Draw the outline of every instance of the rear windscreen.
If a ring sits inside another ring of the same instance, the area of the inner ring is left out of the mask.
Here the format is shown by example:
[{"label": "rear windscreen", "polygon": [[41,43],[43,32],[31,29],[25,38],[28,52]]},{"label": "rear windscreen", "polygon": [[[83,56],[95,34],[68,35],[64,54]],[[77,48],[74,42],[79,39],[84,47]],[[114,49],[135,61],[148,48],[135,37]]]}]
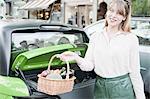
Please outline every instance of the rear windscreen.
[{"label": "rear windscreen", "polygon": [[12,53],[13,51],[26,50],[31,50],[44,47],[52,46],[61,44],[65,44],[69,43],[74,44],[79,43],[83,43],[83,40],[82,33],[79,33],[65,34],[61,32],[37,32],[33,33],[13,33],[12,36]]}]

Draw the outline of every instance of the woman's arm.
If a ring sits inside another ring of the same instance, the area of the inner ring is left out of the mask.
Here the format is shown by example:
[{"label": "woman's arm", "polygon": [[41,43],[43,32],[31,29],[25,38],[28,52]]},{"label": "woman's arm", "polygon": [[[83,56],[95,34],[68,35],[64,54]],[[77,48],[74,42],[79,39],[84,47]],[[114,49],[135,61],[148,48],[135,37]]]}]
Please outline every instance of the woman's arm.
[{"label": "woman's arm", "polygon": [[134,34],[131,40],[131,44],[130,57],[130,68],[129,66],[130,70],[130,76],[133,86],[136,98],[137,99],[145,99],[144,88],[143,82],[140,72],[140,68],[139,53],[139,44],[138,39]]},{"label": "woman's arm", "polygon": [[88,45],[88,49],[87,50],[84,58],[79,57],[75,59],[77,60],[76,61],[81,70],[86,71],[92,71],[94,68],[94,58],[93,53],[94,49],[93,51],[94,47],[94,40],[92,36]]}]

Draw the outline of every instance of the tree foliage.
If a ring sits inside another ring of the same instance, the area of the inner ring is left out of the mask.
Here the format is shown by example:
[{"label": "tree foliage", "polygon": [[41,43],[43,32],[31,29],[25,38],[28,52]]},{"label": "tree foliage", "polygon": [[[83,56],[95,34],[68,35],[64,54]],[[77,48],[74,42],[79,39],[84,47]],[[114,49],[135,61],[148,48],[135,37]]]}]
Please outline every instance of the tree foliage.
[{"label": "tree foliage", "polygon": [[132,0],[132,15],[135,16],[150,16],[150,9],[149,11],[150,7],[150,3],[149,5],[150,1],[148,0]]}]

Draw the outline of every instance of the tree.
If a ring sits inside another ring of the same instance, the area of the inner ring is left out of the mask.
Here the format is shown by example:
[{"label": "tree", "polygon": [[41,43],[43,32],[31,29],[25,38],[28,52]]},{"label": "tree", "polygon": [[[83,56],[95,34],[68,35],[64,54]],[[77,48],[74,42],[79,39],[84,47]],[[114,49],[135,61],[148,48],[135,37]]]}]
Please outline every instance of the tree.
[{"label": "tree", "polygon": [[150,16],[150,11],[149,8],[150,10],[150,5],[148,0],[132,0],[132,15],[135,16]]}]

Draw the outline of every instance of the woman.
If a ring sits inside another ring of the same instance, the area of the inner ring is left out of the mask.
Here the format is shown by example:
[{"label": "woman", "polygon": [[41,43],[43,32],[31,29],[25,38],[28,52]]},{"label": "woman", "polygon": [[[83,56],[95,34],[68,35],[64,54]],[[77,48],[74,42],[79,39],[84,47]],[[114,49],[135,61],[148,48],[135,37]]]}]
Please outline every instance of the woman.
[{"label": "woman", "polygon": [[59,55],[60,59],[66,61],[75,60],[81,69],[81,70],[86,71],[90,71],[94,69],[95,73],[97,74],[94,93],[95,95],[95,99],[145,99],[143,84],[142,78],[140,72],[139,53],[138,49],[139,45],[138,43],[138,39],[134,34],[130,33],[130,26],[129,26],[131,14],[131,9],[130,2],[129,2],[125,0],[112,0],[112,1],[109,6],[105,17],[106,21],[104,29],[102,32],[93,34],[90,40],[89,46],[86,53],[85,58],[81,58],[76,54],[72,52],[65,52]]}]

